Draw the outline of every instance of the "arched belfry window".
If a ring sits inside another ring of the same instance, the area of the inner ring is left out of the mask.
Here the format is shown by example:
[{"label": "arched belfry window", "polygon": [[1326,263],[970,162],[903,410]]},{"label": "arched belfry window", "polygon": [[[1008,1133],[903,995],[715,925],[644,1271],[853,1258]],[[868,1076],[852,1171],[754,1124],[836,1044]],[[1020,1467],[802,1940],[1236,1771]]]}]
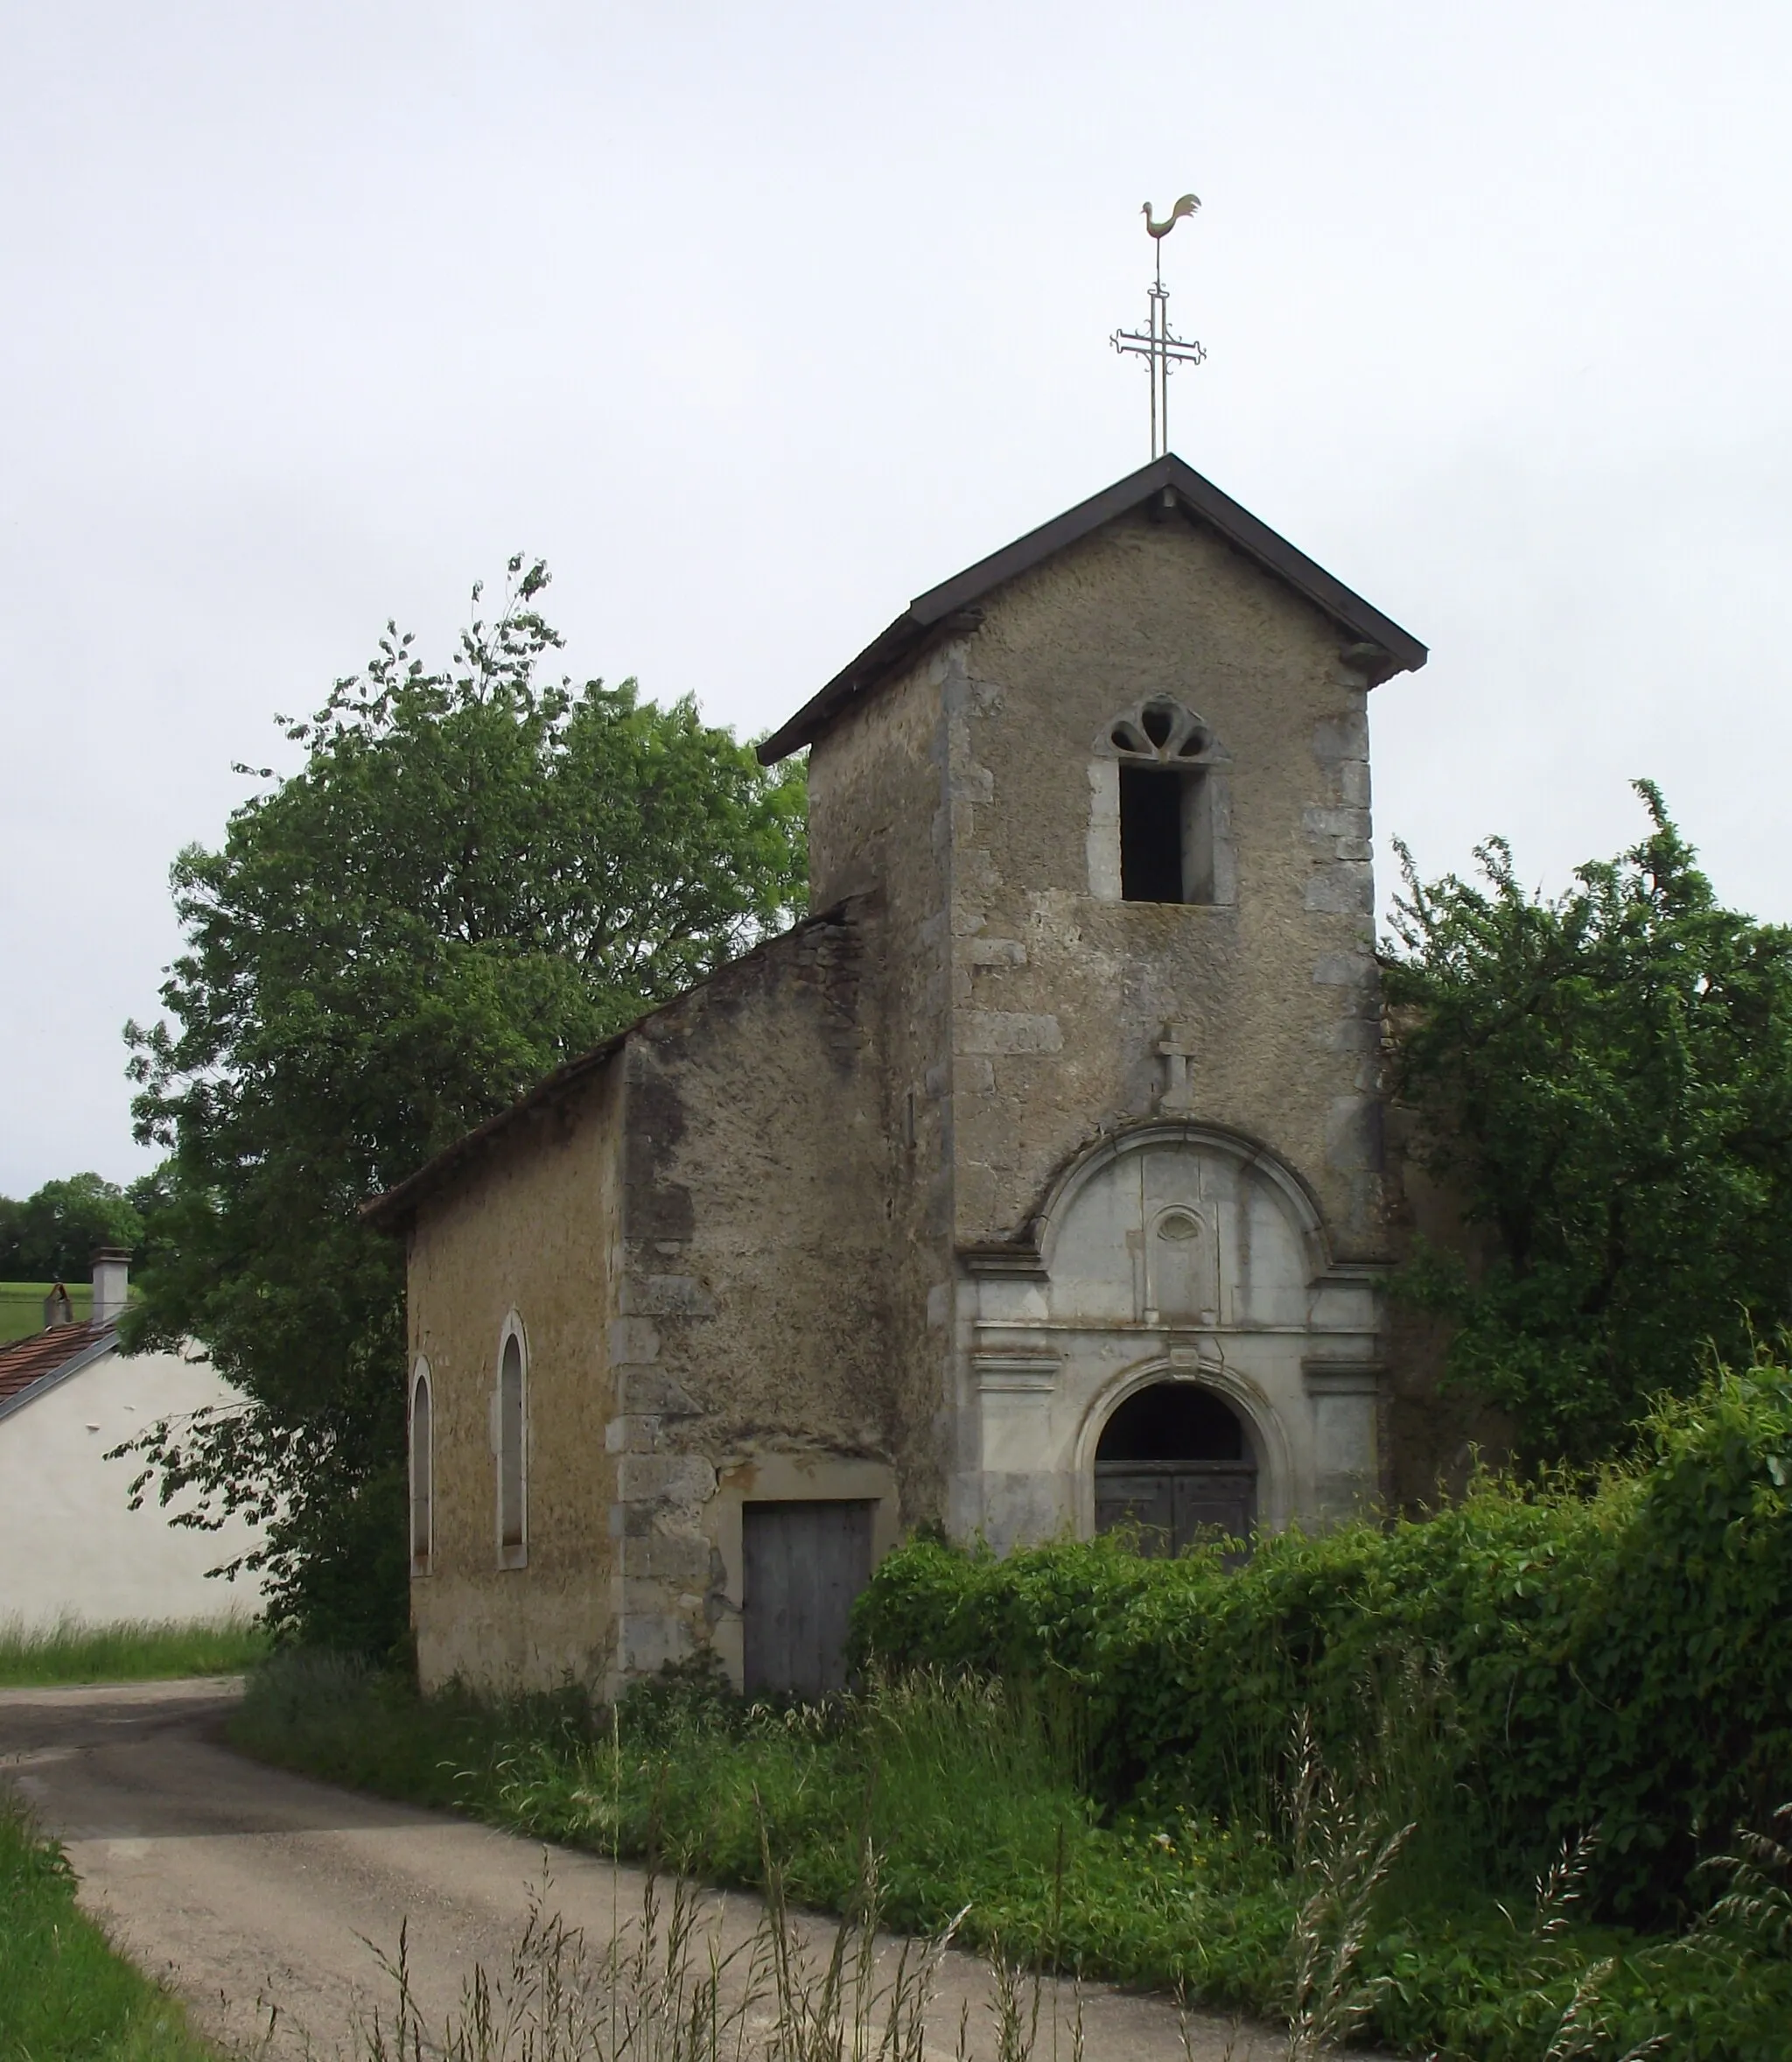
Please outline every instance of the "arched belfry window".
[{"label": "arched belfry window", "polygon": [[410,1415],[410,1527],[411,1570],[414,1575],[426,1575],[431,1572],[433,1545],[433,1439],[431,1386],[428,1362],[419,1357],[414,1372]]},{"label": "arched belfry window", "polygon": [[507,1326],[501,1349],[494,1413],[499,1566],[521,1568],[527,1560],[527,1366],[521,1329],[514,1322]]},{"label": "arched belfry window", "polygon": [[1096,800],[1090,841],[1092,887],[1108,899],[1163,903],[1225,905],[1236,901],[1225,754],[1201,716],[1175,699],[1156,696],[1114,717],[1096,741],[1096,762],[1091,779]]}]

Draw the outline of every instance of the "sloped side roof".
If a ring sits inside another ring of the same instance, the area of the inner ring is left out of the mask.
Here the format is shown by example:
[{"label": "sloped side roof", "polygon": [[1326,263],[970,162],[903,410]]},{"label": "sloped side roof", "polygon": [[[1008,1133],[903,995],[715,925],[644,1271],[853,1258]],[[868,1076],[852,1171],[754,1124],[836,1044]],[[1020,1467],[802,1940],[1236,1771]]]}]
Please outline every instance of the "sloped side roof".
[{"label": "sloped side roof", "polygon": [[1331,618],[1354,642],[1376,648],[1366,656],[1372,684],[1425,664],[1427,648],[1174,455],[1168,453],[922,594],[876,639],[758,748],[761,761],[769,765],[808,744],[852,701],[876,690],[937,638],[976,627],[981,601],[1004,583],[1032,569],[1110,521],[1168,494],[1184,516],[1210,528],[1286,586]]},{"label": "sloped side roof", "polygon": [[566,1098],[644,1027],[704,992],[724,987],[729,980],[812,930],[844,922],[844,903],[810,915],[717,967],[691,985],[542,1078],[517,1100],[435,1154],[409,1178],[360,1206],[360,1217],[376,1229],[395,1234],[405,1229],[421,1203],[452,1183],[463,1168],[478,1161],[496,1140],[531,1116]]},{"label": "sloped side roof", "polygon": [[0,1348],[0,1419],[22,1407],[36,1393],[93,1361],[116,1343],[116,1323],[88,1322],[54,1326]]}]

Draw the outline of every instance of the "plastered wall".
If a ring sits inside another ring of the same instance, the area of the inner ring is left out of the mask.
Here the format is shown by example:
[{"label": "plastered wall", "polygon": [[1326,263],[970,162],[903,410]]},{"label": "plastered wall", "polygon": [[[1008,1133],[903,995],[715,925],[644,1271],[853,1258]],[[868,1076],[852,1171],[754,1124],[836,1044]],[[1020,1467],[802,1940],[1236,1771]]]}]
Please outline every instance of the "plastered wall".
[{"label": "plastered wall", "polygon": [[[612,1508],[616,1466],[605,1441],[613,1402],[609,1344],[620,1262],[621,1065],[619,1058],[565,1100],[531,1115],[492,1149],[477,1175],[424,1206],[411,1232],[409,1301],[411,1360],[426,1362],[432,1386],[434,1542],[427,1573],[413,1575],[412,1603],[421,1680],[432,1687],[455,1676],[499,1689],[600,1680],[613,1665]],[[526,1563],[500,1567],[492,1409],[505,1325],[514,1319],[527,1347]]]},{"label": "plastered wall", "polygon": [[874,898],[879,913],[876,958],[861,989],[860,1007],[874,1027],[882,1061],[880,1088],[885,1135],[882,1296],[888,1323],[886,1372],[892,1416],[891,1451],[910,1518],[942,1515],[951,1462],[952,1300],[956,1270],[952,1243],[955,1150],[949,996],[952,825],[948,761],[949,712],[962,693],[962,645],[948,645],[877,692],[814,744],[807,773],[812,906],[822,909],[855,893]]},{"label": "plastered wall", "polygon": [[[953,726],[953,994],[958,1161],[956,1235],[961,1245],[1014,1236],[1054,1171],[1101,1124],[1152,1114],[1166,1077],[1157,1047],[1167,1022],[1193,1028],[1193,1095],[1202,1119],[1235,1126],[1274,1147],[1313,1187],[1341,1252],[1365,1258],[1382,1252],[1378,1133],[1379,1003],[1374,962],[1365,679],[1340,656],[1342,632],[1214,536],[1176,516],[1157,523],[1140,515],[1107,528],[997,594],[968,649],[968,691]],[[1203,716],[1227,752],[1237,898],[1229,908],[1128,903],[1093,893],[1088,853],[1092,759],[1112,716],[1151,695],[1172,696]]]},{"label": "plastered wall", "polygon": [[[1170,1115],[1231,1129],[1270,1147],[1312,1193],[1319,1220],[1313,1293],[1326,1336],[1278,1350],[1288,1450],[1312,1458],[1285,1469],[1287,1515],[1354,1507],[1385,1487],[1379,1277],[1388,1256],[1381,1175],[1379,996],[1374,961],[1366,678],[1339,628],[1207,530],[1140,514],[1109,526],[987,598],[983,622],[845,712],[810,753],[810,811],[816,894],[845,882],[874,887],[917,920],[891,922],[886,985],[892,1040],[933,1056],[919,1073],[914,1158],[897,1162],[895,1267],[928,1291],[928,1329],[901,1329],[903,1441],[926,1434],[943,1472],[915,1470],[914,1504],[962,1534],[1027,1537],[1076,1519],[1074,1476],[1088,1419],[1066,1405],[1063,1369],[1038,1344],[1029,1363],[1000,1320],[1050,1301],[1047,1284],[1026,1288],[1001,1252],[1027,1245],[1053,1179],[1107,1133]],[[1200,716],[1223,754],[1226,849],[1216,907],[1121,901],[1115,767],[1104,746],[1113,719],[1152,697],[1171,697]],[[1122,1324],[1088,1352],[1123,1379],[1176,1353],[1192,1364],[1222,1349]],[[1172,1024],[1186,1049],[1180,1107],[1165,1105],[1172,1077],[1159,1047]]]},{"label": "plastered wall", "polygon": [[151,1492],[142,1510],[129,1510],[129,1490],[139,1463],[105,1455],[157,1421],[239,1403],[242,1398],[207,1364],[163,1352],[127,1357],[110,1351],[0,1419],[0,1617],[41,1628],[69,1616],[101,1623],[129,1618],[213,1620],[254,1614],[260,1602],[260,1580],[248,1575],[228,1582],[208,1575],[252,1548],[260,1535],[239,1517],[215,1532],[174,1527]]},{"label": "plastered wall", "polygon": [[629,1042],[623,1273],[618,1296],[617,1409],[607,1433],[617,1462],[619,1667],[639,1673],[712,1644],[738,1666],[739,1612],[738,1504],[761,1461],[798,1462],[809,1494],[878,1497],[886,1528],[896,1522],[889,1314],[886,1278],[889,1144],[875,994],[882,915],[875,900],[858,899],[738,962],[645,1024]]}]

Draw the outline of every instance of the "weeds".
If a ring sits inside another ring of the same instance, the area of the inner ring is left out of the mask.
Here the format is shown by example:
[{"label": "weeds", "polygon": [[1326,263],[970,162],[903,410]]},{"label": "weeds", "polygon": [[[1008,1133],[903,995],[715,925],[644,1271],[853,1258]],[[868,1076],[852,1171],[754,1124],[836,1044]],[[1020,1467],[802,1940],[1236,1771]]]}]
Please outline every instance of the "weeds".
[{"label": "weeds", "polygon": [[1392,1831],[1374,1810],[1346,1799],[1319,1755],[1310,1719],[1303,1713],[1297,1718],[1292,1746],[1292,1782],[1289,1797],[1290,1846],[1298,1899],[1289,1937],[1290,1974],[1284,2005],[1290,2028],[1287,2062],[1319,2062],[1339,2048],[1367,2019],[1387,1979],[1363,1980],[1359,1970],[1377,1894],[1413,1830],[1411,1823]]},{"label": "weeds", "polygon": [[[818,1946],[788,1909],[775,1866],[766,1860],[766,1894],[756,1929],[733,1948],[724,1948],[718,1912],[687,1875],[649,1871],[638,1919],[613,1922],[609,1939],[594,1946],[551,1910],[546,1870],[506,1970],[494,1978],[480,1967],[463,1982],[458,2004],[436,2034],[429,2030],[412,1982],[407,1928],[402,1925],[396,1953],[375,1952],[392,1996],[358,2027],[358,2062],[921,2062],[928,2052],[928,2016],[950,1930],[925,1943],[882,1939],[876,1857],[869,1848],[852,1904]],[[998,2062],[1032,2062],[1039,2030],[1038,1985],[1027,2007],[1020,1972],[998,1960],[991,2005]],[[1081,2016],[1072,2030],[1072,2062],[1082,2062]],[[956,2054],[968,2053],[969,2018],[961,2016]]]},{"label": "weeds", "polygon": [[461,1693],[429,1698],[367,1671],[284,1656],[253,1679],[234,1736],[266,1757],[424,1802],[449,1803],[513,1829],[607,1855],[666,1855],[716,1884],[761,1888],[773,1862],[777,1899],[851,1914],[872,1848],[881,1919],[903,1933],[954,1936],[1010,1971],[1011,2040],[1022,2039],[1030,1972],[1052,1970],[1172,1991],[1208,2007],[1284,2016],[1297,2062],[1324,2053],[1352,2030],[1405,2052],[1500,2062],[1622,2058],[1669,2030],[1667,2053],[1700,2062],[1785,2062],[1792,1967],[1774,1919],[1776,1847],[1726,1884],[1763,1919],[1751,1933],[1742,1904],[1690,1938],[1639,1935],[1589,1922],[1581,1896],[1593,1844],[1572,1838],[1516,1897],[1471,1875],[1449,1816],[1456,1803],[1450,1710],[1423,1662],[1390,1663],[1379,1694],[1403,1705],[1354,1728],[1370,1744],[1359,1761],[1326,1762],[1309,1726],[1272,1816],[1226,1822],[1188,1806],[1161,1781],[1104,1814],[1079,1776],[1080,1720],[1072,1701],[934,1673],[883,1680],[819,1709],[749,1707],[696,1674],[645,1687],[601,1717],[576,1693],[486,1704]]}]

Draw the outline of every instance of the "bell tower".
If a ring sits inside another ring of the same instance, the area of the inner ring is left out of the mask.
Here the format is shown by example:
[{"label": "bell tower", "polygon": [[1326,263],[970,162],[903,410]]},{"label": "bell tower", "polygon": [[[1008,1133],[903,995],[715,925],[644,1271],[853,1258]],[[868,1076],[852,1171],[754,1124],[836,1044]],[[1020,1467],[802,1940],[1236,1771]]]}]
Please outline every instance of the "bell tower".
[{"label": "bell tower", "polygon": [[1173,1545],[1200,1511],[1250,1511],[1253,1525],[1320,1520],[1368,1503],[1380,1490],[1381,1282],[1388,1264],[1380,1189],[1380,1007],[1374,950],[1367,697],[1379,680],[1424,663],[1424,647],[1170,453],[921,596],[760,750],[768,761],[808,745],[813,907],[870,894],[879,903],[881,1041],[892,1168],[891,1308],[904,1465],[953,1532],[1004,1543],[1123,1520]]}]

